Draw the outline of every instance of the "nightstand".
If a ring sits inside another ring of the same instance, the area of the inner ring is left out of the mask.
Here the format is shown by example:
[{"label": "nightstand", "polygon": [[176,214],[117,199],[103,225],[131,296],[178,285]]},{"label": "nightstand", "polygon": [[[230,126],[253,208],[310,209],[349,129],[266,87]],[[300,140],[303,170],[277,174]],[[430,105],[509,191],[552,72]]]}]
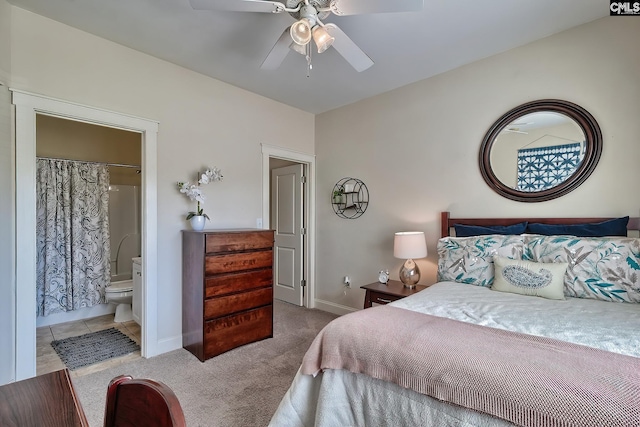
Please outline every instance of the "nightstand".
[{"label": "nightstand", "polygon": [[372,307],[372,303],[382,304],[386,304],[403,298],[423,290],[429,286],[418,285],[413,289],[405,287],[401,281],[389,280],[387,284],[376,282],[366,285],[360,287],[366,290],[364,305],[364,309]]}]

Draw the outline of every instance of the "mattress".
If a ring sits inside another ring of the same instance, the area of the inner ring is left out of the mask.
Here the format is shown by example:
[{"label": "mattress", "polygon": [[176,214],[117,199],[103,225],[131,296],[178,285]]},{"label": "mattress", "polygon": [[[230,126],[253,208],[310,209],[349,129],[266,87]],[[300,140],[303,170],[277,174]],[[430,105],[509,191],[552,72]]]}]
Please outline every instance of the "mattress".
[{"label": "mattress", "polygon": [[[593,300],[569,298],[565,300],[552,300],[493,291],[488,288],[450,282],[440,282],[423,291],[390,304],[396,307],[483,326],[548,337],[635,357],[640,357],[637,334],[640,329],[640,307],[636,304],[615,303]],[[437,400],[405,388],[361,374],[338,370],[326,370],[315,377],[298,373],[271,422],[272,426],[407,426],[425,425],[446,426],[509,426],[508,422],[485,414]]]}]

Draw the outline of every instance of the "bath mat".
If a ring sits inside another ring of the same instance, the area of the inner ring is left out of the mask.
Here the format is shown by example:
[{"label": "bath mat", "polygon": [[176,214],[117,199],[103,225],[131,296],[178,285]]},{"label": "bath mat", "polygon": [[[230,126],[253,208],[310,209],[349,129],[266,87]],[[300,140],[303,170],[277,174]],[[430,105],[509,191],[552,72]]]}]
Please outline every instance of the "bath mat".
[{"label": "bath mat", "polygon": [[72,370],[131,353],[140,349],[139,345],[127,336],[115,328],[108,329],[68,338],[51,342],[51,345],[68,368]]}]

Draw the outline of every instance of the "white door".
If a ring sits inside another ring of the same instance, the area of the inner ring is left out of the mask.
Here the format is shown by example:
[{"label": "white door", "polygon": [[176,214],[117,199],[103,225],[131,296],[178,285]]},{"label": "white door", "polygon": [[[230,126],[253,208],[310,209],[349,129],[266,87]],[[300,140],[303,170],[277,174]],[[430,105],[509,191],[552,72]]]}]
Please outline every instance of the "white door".
[{"label": "white door", "polygon": [[298,164],[271,170],[271,228],[275,230],[274,257],[274,295],[276,299],[291,303],[299,306],[303,305],[303,240],[304,236],[303,229],[303,165]]}]

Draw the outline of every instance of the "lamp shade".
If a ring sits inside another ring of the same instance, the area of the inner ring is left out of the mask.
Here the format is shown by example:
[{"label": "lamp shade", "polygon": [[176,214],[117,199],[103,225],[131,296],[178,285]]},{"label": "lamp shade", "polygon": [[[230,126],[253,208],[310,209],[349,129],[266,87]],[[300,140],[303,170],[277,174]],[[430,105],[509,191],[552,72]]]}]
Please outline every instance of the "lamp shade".
[{"label": "lamp shade", "polygon": [[417,259],[427,257],[427,250],[424,232],[396,232],[394,239],[394,257],[402,259]]},{"label": "lamp shade", "polygon": [[302,55],[306,55],[308,53],[306,52],[308,44],[306,45],[300,45],[292,41],[290,45],[289,46],[290,49]]},{"label": "lamp shade", "polygon": [[318,50],[318,53],[322,53],[332,45],[335,39],[335,38],[328,33],[325,28],[318,25],[313,28],[312,32],[313,38]]},{"label": "lamp shade", "polygon": [[312,36],[311,29],[311,24],[309,20],[305,18],[303,18],[293,24],[290,28],[290,35],[293,41],[294,42],[299,45],[306,45],[310,41]]}]

